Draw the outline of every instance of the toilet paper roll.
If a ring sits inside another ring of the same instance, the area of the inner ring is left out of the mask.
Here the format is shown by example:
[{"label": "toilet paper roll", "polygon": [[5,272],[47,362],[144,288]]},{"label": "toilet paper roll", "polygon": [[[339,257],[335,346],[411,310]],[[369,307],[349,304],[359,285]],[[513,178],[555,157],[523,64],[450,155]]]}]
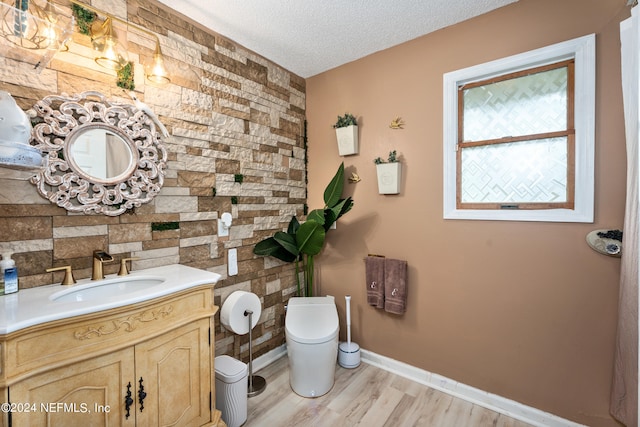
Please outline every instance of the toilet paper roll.
[{"label": "toilet paper roll", "polygon": [[249,310],[252,312],[252,323],[251,328],[255,327],[261,314],[261,305],[259,297],[254,293],[243,291],[233,291],[227,298],[223,304],[220,314],[220,321],[227,329],[241,335],[249,332],[249,316],[244,314]]}]

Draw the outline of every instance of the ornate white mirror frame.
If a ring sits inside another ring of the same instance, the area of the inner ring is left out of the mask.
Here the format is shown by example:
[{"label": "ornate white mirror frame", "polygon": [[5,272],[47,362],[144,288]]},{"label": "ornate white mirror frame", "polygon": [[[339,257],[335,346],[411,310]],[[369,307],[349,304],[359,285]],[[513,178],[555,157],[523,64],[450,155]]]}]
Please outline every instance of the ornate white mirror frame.
[{"label": "ornate white mirror frame", "polygon": [[134,105],[109,102],[101,92],[87,91],[73,96],[63,95],[48,96],[37,102],[29,112],[34,122],[31,144],[41,150],[45,158],[45,166],[31,180],[40,194],[51,202],[72,212],[93,213],[116,216],[150,201],[158,194],[163,184],[167,158],[167,153],[156,130],[156,123],[144,112]]}]

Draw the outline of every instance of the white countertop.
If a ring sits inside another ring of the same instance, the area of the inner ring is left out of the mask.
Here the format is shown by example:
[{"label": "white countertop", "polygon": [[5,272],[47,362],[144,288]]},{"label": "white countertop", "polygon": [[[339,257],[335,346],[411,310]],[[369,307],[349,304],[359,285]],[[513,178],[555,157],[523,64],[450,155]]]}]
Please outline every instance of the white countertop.
[{"label": "white countertop", "polygon": [[[214,284],[221,278],[220,274],[178,264],[133,271],[127,276],[108,275],[103,281],[92,281],[88,278],[80,280],[74,285],[68,286],[57,284],[25,289],[13,294],[0,296],[0,335],[16,331],[27,327],[52,321],[138,303],[204,284]],[[142,290],[120,294],[115,289],[113,294],[99,299],[86,301],[71,301],[67,302],[51,300],[51,296],[61,291],[97,286],[118,278],[135,278],[140,276],[155,277],[165,279],[162,283],[154,285]]]}]

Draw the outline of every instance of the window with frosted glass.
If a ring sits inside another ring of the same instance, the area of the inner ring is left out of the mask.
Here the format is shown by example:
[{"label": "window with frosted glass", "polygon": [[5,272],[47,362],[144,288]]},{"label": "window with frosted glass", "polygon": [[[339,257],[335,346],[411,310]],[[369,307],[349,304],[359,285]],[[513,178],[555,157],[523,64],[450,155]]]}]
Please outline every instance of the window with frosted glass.
[{"label": "window with frosted glass", "polygon": [[459,113],[457,158],[458,209],[532,209],[573,208],[574,171],[573,164],[574,141],[573,116],[573,59],[559,63],[548,65],[462,85],[458,89],[458,109]]}]

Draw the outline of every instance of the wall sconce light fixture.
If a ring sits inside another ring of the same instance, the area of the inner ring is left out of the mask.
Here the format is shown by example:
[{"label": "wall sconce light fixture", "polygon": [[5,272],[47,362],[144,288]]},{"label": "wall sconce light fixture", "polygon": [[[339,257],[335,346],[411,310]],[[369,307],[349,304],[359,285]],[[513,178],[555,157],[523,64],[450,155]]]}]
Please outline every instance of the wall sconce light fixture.
[{"label": "wall sconce light fixture", "polygon": [[157,84],[166,84],[170,82],[170,78],[168,76],[167,71],[164,65],[164,60],[161,51],[160,44],[157,42],[152,65],[146,72],[147,79]]},{"label": "wall sconce light fixture", "polygon": [[45,67],[56,52],[67,48],[65,44],[72,33],[74,21],[72,16],[64,12],[52,3],[46,0],[15,0],[15,7],[0,1],[0,36],[19,47],[33,52],[28,54],[24,50],[26,56],[35,56],[34,63],[36,69]]},{"label": "wall sconce light fixture", "polygon": [[91,41],[94,49],[100,52],[95,59],[96,63],[106,68],[117,71],[121,70],[128,62],[126,50],[119,41],[113,29],[113,21],[119,22],[125,25],[127,30],[134,29],[149,36],[154,39],[156,44],[152,63],[144,67],[147,79],[152,82],[158,84],[165,84],[170,82],[169,74],[166,69],[160,47],[160,41],[157,35],[141,27],[80,2],[76,0],[71,0],[71,3],[95,13],[97,15],[106,17],[103,19],[98,19],[91,25],[90,30]]},{"label": "wall sconce light fixture", "polygon": [[128,55],[126,50],[119,41],[114,32],[111,18],[107,17],[102,23],[96,21],[91,28],[91,33],[92,43],[95,49],[99,51],[99,56],[95,57],[95,62],[99,65],[105,68],[117,71],[121,70],[128,62]]},{"label": "wall sconce light fixture", "polygon": [[6,5],[3,9],[2,34],[5,38],[17,45],[27,49],[46,49],[52,47],[57,47],[59,42],[57,32],[55,27],[57,20],[56,12],[53,5],[47,1],[42,7],[32,0],[17,0],[15,8]]}]

